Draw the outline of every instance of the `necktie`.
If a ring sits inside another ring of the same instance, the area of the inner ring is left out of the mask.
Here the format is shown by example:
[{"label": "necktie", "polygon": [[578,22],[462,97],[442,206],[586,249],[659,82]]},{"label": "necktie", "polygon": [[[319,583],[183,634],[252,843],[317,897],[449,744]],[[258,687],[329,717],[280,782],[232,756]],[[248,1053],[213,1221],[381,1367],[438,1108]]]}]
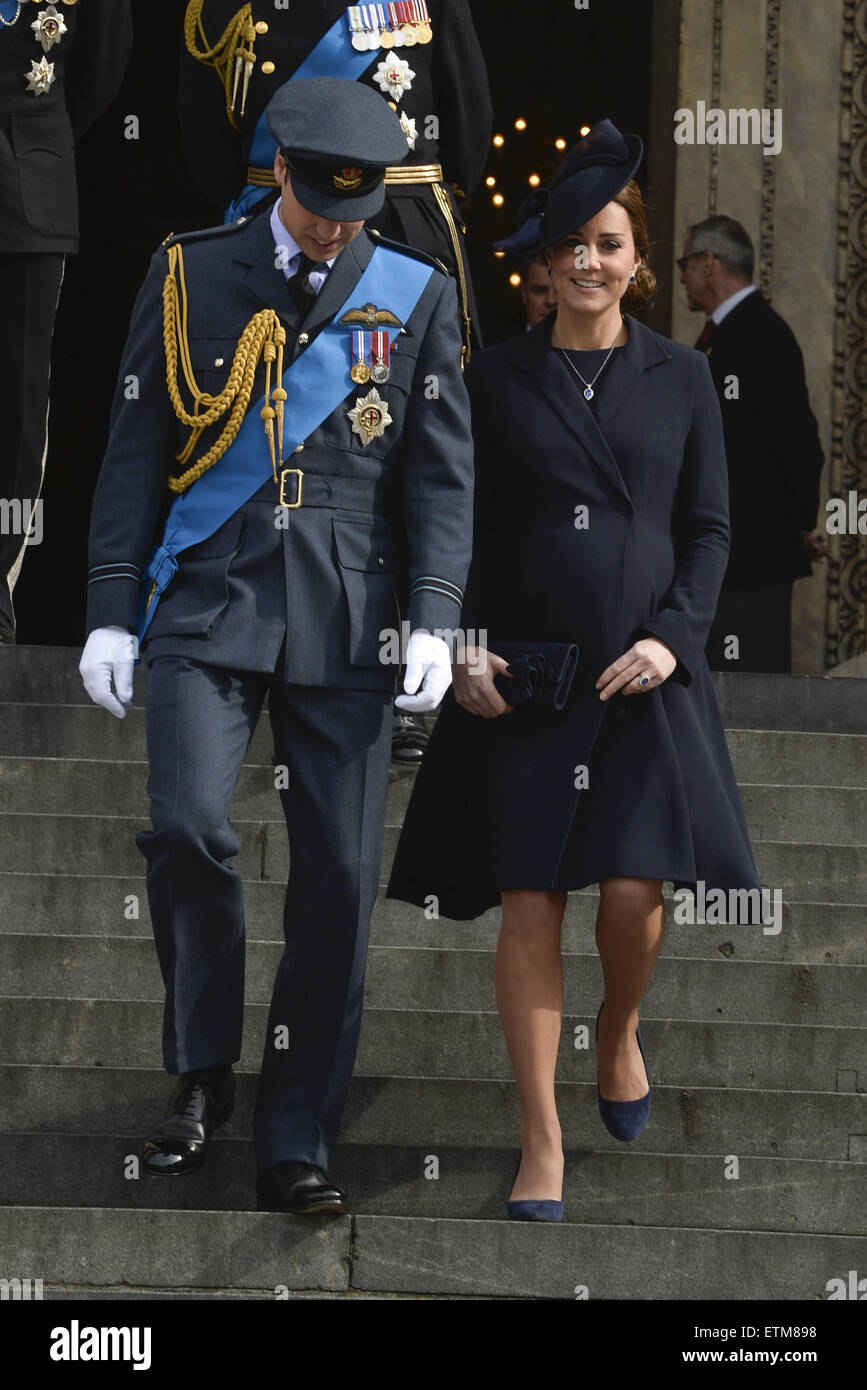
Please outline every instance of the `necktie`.
[{"label": "necktie", "polygon": [[310,282],[309,275],[318,263],[302,252],[299,265],[287,282],[289,293],[302,321],[306,316],[316,296],[316,292]]},{"label": "necktie", "polygon": [[716,324],[710,316],[707,320],[701,333],[695,344],[696,349],[706,350],[710,343]]}]

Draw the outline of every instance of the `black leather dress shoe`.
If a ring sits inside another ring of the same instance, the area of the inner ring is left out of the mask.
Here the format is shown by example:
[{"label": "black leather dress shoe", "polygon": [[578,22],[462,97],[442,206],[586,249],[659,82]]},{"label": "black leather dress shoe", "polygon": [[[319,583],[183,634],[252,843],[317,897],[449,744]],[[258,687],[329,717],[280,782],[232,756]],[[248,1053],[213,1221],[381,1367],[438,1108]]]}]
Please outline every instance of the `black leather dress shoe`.
[{"label": "black leather dress shoe", "polygon": [[204,1161],[213,1132],[229,1119],[234,1109],[235,1079],[231,1068],[217,1071],[190,1072],[180,1077],[174,1094],[164,1117],[148,1136],[143,1146],[142,1159],[144,1170],[152,1175],[167,1176],[183,1175],[195,1171]]},{"label": "black leather dress shoe", "polygon": [[259,1175],[257,1182],[257,1210],[308,1214],[320,1212],[348,1213],[347,1194],[333,1182],[322,1168],[303,1161],[288,1161],[279,1164]]},{"label": "black leather dress shoe", "polygon": [[429,741],[429,736],[421,718],[402,712],[395,708],[393,717],[391,757],[394,762],[406,765],[419,765]]}]

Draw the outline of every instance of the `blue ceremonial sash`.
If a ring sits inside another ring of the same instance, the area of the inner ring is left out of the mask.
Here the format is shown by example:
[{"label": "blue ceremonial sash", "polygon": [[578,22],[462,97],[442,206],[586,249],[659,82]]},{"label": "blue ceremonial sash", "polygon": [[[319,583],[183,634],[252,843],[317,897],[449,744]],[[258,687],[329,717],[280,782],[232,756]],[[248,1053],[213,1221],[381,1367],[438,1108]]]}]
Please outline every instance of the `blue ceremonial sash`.
[{"label": "blue ceremonial sash", "polygon": [[[434,269],[417,259],[377,246],[367,267],[336,315],[282,376],[289,394],[284,423],[284,454],[285,458],[329,416],[353,389],[347,329],[338,322],[353,305],[385,302],[402,324],[410,318]],[[261,413],[264,396],[255,408],[248,409],[237,436],[220,459],[206,471],[171,505],[161,543],[154,548],[143,578],[137,635],[141,642],[152,619],[160,597],[178,568],[177,554],[209,537],[260,488],[272,471]],[[390,345],[401,331],[399,325],[387,328]]]},{"label": "blue ceremonial sash", "polygon": [[[352,45],[345,10],[288,80],[304,78],[330,76],[358,80],[370,66],[376,56],[369,51],[358,51]],[[250,149],[249,164],[254,167],[272,169],[278,144],[268,129],[265,111],[263,111],[255,129]],[[224,219],[227,224],[245,215],[264,193],[261,185],[248,184],[227,208]]]}]

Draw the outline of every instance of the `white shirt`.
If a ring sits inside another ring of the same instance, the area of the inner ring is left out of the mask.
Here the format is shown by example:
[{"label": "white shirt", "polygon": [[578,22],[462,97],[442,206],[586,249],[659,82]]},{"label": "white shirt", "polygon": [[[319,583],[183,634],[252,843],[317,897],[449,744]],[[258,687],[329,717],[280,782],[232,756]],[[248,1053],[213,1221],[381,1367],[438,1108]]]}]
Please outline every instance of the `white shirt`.
[{"label": "white shirt", "polygon": [[728,314],[743,300],[758,288],[755,284],[749,284],[736,292],[720,303],[713,311],[710,316],[714,323],[719,325]]},{"label": "white shirt", "polygon": [[[277,255],[277,265],[282,269],[287,282],[299,269],[302,252],[294,239],[285,227],[279,214],[280,201],[278,198],[273,207],[270,216],[270,224]],[[336,257],[322,263],[327,269],[310,270],[309,277],[311,288],[318,295],[336,258]]]}]

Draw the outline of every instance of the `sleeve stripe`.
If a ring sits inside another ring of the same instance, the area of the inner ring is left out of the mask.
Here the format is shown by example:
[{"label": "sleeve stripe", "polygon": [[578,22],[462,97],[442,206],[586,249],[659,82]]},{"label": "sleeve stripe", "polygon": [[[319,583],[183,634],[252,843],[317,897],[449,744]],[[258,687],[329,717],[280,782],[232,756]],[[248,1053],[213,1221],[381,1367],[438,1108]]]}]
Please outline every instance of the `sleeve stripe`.
[{"label": "sleeve stripe", "polygon": [[457,602],[463,602],[463,591],[455,584],[448,580],[438,576],[428,575],[417,576],[412,585],[411,592],[415,592],[416,588],[434,586],[455,597]]},{"label": "sleeve stripe", "polygon": [[424,590],[430,590],[449,598],[460,607],[462,600],[454,593],[435,584],[430,584],[416,583],[413,587],[411,596]]}]

